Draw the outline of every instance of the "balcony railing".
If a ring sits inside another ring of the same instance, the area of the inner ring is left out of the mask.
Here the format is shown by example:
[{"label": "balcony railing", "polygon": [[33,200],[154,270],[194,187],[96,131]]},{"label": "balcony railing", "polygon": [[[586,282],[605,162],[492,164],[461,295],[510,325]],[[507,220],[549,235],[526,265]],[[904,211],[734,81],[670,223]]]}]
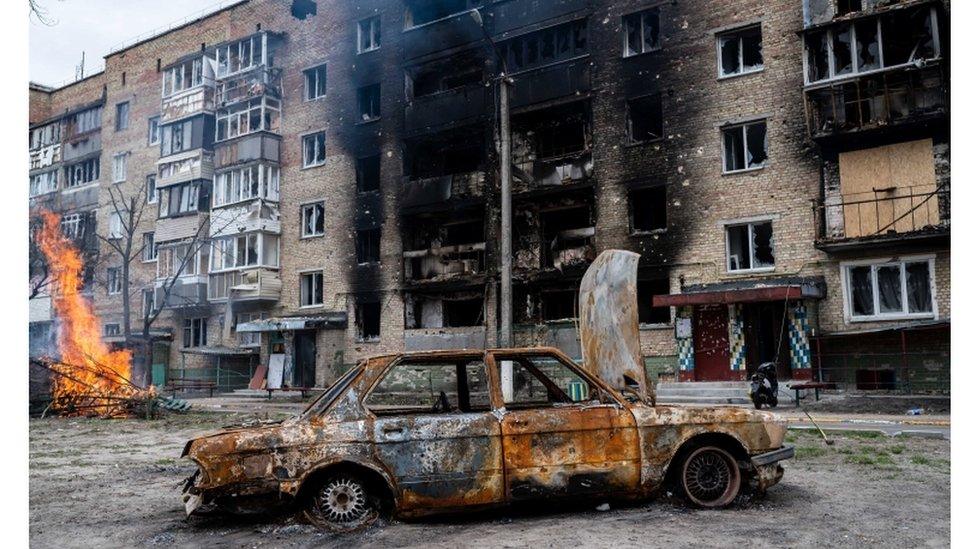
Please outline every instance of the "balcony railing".
[{"label": "balcony railing", "polygon": [[211,82],[163,98],[160,122],[164,124],[204,112],[214,112],[214,89]]},{"label": "balcony railing", "polygon": [[941,66],[936,65],[923,68],[901,68],[875,73],[858,78],[807,89],[806,95],[808,129],[812,137],[822,137],[904,123],[913,120],[944,116],[947,111],[946,91]]},{"label": "balcony railing", "polygon": [[480,242],[419,250],[403,251],[404,260],[405,278],[409,280],[439,280],[481,273],[484,271],[485,255],[485,242]]},{"label": "balcony railing", "polygon": [[282,283],[278,271],[260,268],[241,271],[234,271],[210,274],[208,288],[208,300],[225,300],[232,291],[234,301],[252,301],[257,300],[278,301],[281,295]]},{"label": "balcony railing", "polygon": [[818,245],[825,245],[854,242],[889,241],[893,239],[913,239],[921,237],[942,235],[949,232],[949,189],[945,186],[934,189],[928,187],[897,187],[875,191],[884,195],[865,198],[839,196],[822,200],[814,207],[815,221],[818,227]]},{"label": "balcony railing", "polygon": [[522,192],[541,187],[564,185],[582,182],[591,177],[593,173],[593,165],[592,154],[590,150],[584,150],[555,157],[534,159],[515,163],[516,177],[522,182],[516,185],[516,192]]}]

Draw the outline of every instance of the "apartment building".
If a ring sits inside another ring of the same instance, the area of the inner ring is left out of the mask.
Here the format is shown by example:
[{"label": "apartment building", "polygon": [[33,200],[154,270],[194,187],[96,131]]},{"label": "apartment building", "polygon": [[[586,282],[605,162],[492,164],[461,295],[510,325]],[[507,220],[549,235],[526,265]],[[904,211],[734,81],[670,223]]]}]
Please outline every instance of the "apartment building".
[{"label": "apartment building", "polygon": [[[60,122],[90,99],[72,88],[93,88],[103,111],[99,157],[107,171],[95,180],[99,260],[92,295],[109,337],[126,338],[126,309],[132,334],[148,334],[157,344],[145,376],[160,384],[169,376],[207,376],[225,386],[242,385],[255,366],[284,355],[286,384],[324,386],[360,357],[403,350],[492,347],[498,342],[500,208],[497,74],[511,77],[515,344],[552,344],[579,358],[577,286],[590,261],[603,249],[622,248],[641,253],[638,290],[642,344],[649,373],[687,380],[740,380],[760,362],[777,361],[784,378],[805,379],[832,369],[830,360],[868,351],[852,333],[870,331],[878,349],[899,337],[903,359],[931,338],[911,340],[917,329],[946,330],[949,313],[948,251],[947,2],[756,1],[448,0],[287,1],[246,0],[107,54],[105,72],[60,89],[32,88],[32,132]],[[860,365],[869,383],[897,383],[912,364],[891,364]],[[924,359],[928,368],[948,372],[948,355],[938,347]],[[112,238],[137,242],[139,258],[121,259]],[[71,191],[63,180],[36,185],[58,199]],[[890,301],[897,265],[901,301]],[[31,158],[51,140],[40,131]],[[128,290],[117,280],[128,264]],[[858,35],[873,22],[876,35]]]}]

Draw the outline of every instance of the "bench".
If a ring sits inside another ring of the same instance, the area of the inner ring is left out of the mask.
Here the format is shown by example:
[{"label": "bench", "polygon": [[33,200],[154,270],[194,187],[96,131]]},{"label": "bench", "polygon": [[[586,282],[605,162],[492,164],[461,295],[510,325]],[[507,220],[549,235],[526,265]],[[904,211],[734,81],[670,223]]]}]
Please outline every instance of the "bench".
[{"label": "bench", "polygon": [[309,392],[315,390],[314,388],[310,387],[284,387],[275,389],[269,388],[264,388],[268,393],[268,399],[271,400],[274,391],[296,391],[300,392],[303,399],[306,398]]},{"label": "bench", "polygon": [[804,382],[793,384],[788,386],[790,390],[795,390],[795,398],[796,406],[799,407],[800,396],[799,395],[800,390],[813,389],[815,393],[815,400],[819,402],[819,391],[822,389],[836,389],[836,383],[830,382]]},{"label": "bench", "polygon": [[209,391],[209,396],[212,397],[217,386],[216,382],[205,380],[177,379],[175,380],[170,380],[165,387],[164,390],[174,393],[178,391],[199,390],[203,391],[204,390]]}]

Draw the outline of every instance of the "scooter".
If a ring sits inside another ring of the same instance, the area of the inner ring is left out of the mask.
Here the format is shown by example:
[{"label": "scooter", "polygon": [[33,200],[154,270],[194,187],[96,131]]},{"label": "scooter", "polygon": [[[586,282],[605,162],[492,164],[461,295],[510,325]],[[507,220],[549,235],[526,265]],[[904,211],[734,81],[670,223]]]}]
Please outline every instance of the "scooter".
[{"label": "scooter", "polygon": [[768,362],[760,365],[751,377],[750,397],[756,409],[761,409],[764,404],[772,408],[776,407],[778,403],[778,383],[776,375],[776,363]]}]

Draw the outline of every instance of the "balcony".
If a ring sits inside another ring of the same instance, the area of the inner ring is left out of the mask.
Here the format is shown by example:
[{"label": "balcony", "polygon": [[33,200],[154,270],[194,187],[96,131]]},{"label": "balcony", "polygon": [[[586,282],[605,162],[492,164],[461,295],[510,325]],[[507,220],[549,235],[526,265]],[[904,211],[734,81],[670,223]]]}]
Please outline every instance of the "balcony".
[{"label": "balcony", "polygon": [[481,171],[475,171],[418,179],[404,179],[404,189],[401,204],[405,207],[411,207],[442,203],[448,201],[482,196],[485,179],[485,173]]},{"label": "balcony", "polygon": [[259,268],[248,270],[209,274],[208,299],[214,301],[225,300],[231,295],[234,302],[243,301],[270,301],[275,302],[280,299],[282,284],[279,274],[276,270]]},{"label": "balcony", "polygon": [[897,187],[876,192],[874,197],[865,198],[840,196],[819,201],[814,210],[817,233],[816,248],[829,252],[889,245],[896,243],[947,240],[950,226],[949,190],[947,186],[932,190],[932,186],[922,187]]},{"label": "balcony", "polygon": [[277,68],[270,68],[261,66],[251,70],[226,77],[217,84],[216,102],[218,106],[223,107],[238,102],[266,95],[281,99],[281,70]]},{"label": "balcony", "polygon": [[515,176],[518,180],[514,186],[514,192],[527,192],[544,188],[549,188],[585,182],[593,176],[593,163],[591,151],[585,150],[551,158],[544,158],[525,161],[514,164]]},{"label": "balcony", "polygon": [[175,309],[199,309],[209,305],[207,298],[207,286],[206,279],[201,276],[188,276],[178,278],[170,288],[168,296],[165,288],[166,280],[157,280],[155,291],[155,303],[162,308]]},{"label": "balcony", "polygon": [[404,109],[404,123],[406,132],[412,134],[435,128],[439,128],[451,125],[460,125],[475,118],[484,116],[492,110],[485,108],[488,104],[489,91],[484,85],[476,84],[414,98]]},{"label": "balcony", "polygon": [[162,106],[160,123],[164,124],[202,113],[213,113],[215,108],[214,91],[211,85],[203,84],[187,90],[182,91],[162,99]]},{"label": "balcony", "polygon": [[484,35],[482,29],[471,15],[471,9],[442,18],[408,28],[403,31],[403,51],[405,59],[412,59],[440,51],[458,47],[482,40]]},{"label": "balcony", "polygon": [[275,134],[259,132],[240,137],[236,139],[215,144],[215,168],[219,169],[240,163],[263,160],[278,163],[280,158],[281,137]]},{"label": "balcony", "polygon": [[42,169],[52,165],[61,161],[61,146],[58,142],[51,145],[30,151],[30,170]]},{"label": "balcony", "polygon": [[485,242],[473,243],[439,247],[419,250],[403,251],[405,278],[412,281],[439,281],[473,275],[484,272],[485,251],[486,247]]},{"label": "balcony", "polygon": [[492,7],[493,23],[493,33],[497,36],[503,36],[507,33],[525,26],[562,17],[577,11],[592,11],[591,0],[559,0],[547,2],[540,2],[536,0],[513,0],[506,2],[498,2]]},{"label": "balcony", "polygon": [[822,86],[808,88],[805,93],[808,129],[812,138],[819,139],[929,121],[946,119],[948,111],[947,93],[941,64],[934,64],[920,68],[896,68]]},{"label": "balcony", "polygon": [[214,172],[213,153],[197,149],[171,156],[158,161],[158,171],[157,188],[160,188],[180,183],[201,179],[212,180]]},{"label": "balcony", "polygon": [[589,56],[583,57],[542,67],[537,69],[532,69],[513,75],[515,83],[512,89],[511,107],[517,108],[568,97],[575,97],[589,92],[592,87],[591,69]]}]

